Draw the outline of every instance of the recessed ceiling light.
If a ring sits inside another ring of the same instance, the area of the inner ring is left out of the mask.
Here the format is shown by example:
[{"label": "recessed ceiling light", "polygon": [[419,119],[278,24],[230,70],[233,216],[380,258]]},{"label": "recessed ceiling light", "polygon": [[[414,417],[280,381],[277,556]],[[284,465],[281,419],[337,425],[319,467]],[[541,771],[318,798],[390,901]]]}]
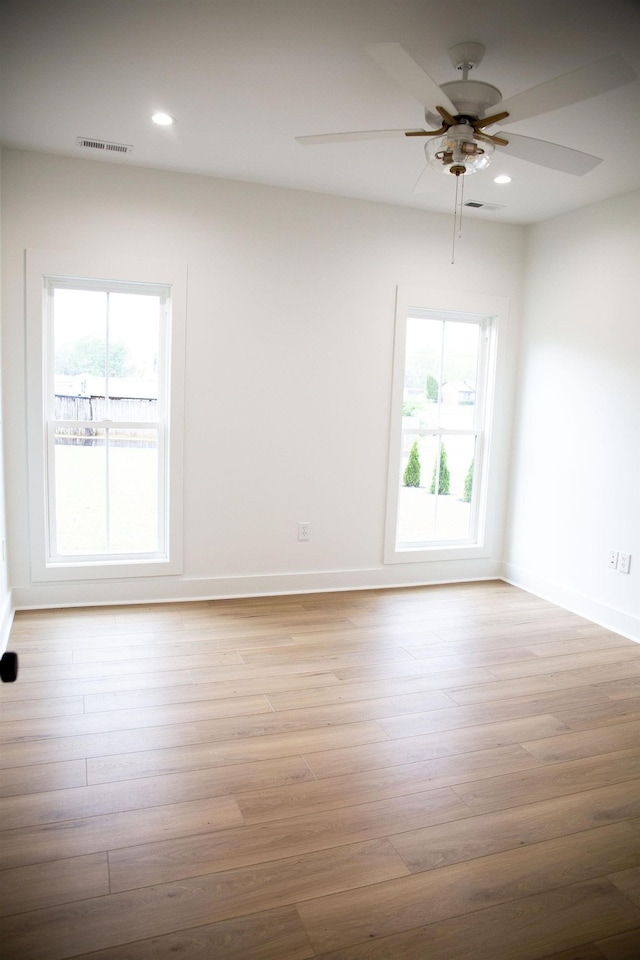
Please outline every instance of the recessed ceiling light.
[{"label": "recessed ceiling light", "polygon": [[166,113],[162,112],[157,112],[152,115],[153,122],[159,125],[166,126],[171,125],[175,123],[175,118]]},{"label": "recessed ceiling light", "polygon": [[494,178],[494,182],[498,184],[505,184],[510,183],[512,178],[507,175],[499,175]]}]

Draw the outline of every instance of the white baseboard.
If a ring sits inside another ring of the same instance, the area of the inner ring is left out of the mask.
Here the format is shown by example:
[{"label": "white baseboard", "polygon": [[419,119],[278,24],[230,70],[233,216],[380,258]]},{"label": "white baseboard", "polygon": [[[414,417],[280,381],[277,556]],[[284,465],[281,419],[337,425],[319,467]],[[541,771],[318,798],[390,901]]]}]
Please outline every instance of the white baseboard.
[{"label": "white baseboard", "polygon": [[495,579],[500,579],[499,561],[469,559],[427,564],[396,564],[369,569],[313,572],[214,578],[159,577],[112,581],[94,581],[54,583],[37,583],[13,589],[14,605],[16,610],[78,606],[190,601],[353,590],[376,589]]},{"label": "white baseboard", "polygon": [[602,603],[587,596],[571,590],[559,584],[544,579],[523,569],[503,562],[500,577],[507,582],[566,609],[600,625],[607,629],[640,643],[640,618]]}]

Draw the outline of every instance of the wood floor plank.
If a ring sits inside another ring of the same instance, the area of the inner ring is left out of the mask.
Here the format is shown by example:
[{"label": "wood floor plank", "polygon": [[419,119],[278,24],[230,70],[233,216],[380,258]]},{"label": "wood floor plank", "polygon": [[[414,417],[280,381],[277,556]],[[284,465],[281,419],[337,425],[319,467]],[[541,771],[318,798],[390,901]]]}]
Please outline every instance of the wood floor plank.
[{"label": "wood floor plank", "polygon": [[121,846],[135,845],[143,835],[150,841],[164,838],[196,834],[228,828],[243,821],[235,800],[226,796],[153,807],[79,819],[62,819],[53,823],[3,831],[0,865],[4,869],[116,849]]},{"label": "wood floor plank", "polygon": [[629,647],[633,645],[633,641],[604,629],[599,632],[573,639],[558,641],[547,641],[541,638],[527,648],[535,655],[542,658],[551,657],[623,647]]},{"label": "wood floor plank", "polygon": [[551,764],[515,775],[509,774],[455,785],[456,791],[472,809],[483,813],[596,788],[612,783],[640,779],[640,748],[556,764]]},{"label": "wood floor plank", "polygon": [[269,701],[275,710],[285,710],[314,707],[343,702],[415,694],[424,694],[429,696],[425,706],[431,710],[441,706],[452,706],[456,703],[443,691],[434,686],[433,677],[406,677],[355,683],[342,683],[334,674],[332,683],[328,687],[320,677],[314,687],[310,684],[306,689],[287,689],[280,691],[270,691],[268,695]]},{"label": "wood floor plank", "polygon": [[375,722],[364,722],[318,729],[304,730],[292,733],[276,734],[210,743],[199,743],[192,746],[172,747],[92,757],[87,760],[87,776],[89,784],[158,775],[163,773],[223,766],[229,764],[314,753],[328,744],[333,744],[337,747],[388,740],[387,736]]},{"label": "wood floor plank", "polygon": [[554,763],[610,753],[618,750],[631,749],[640,743],[640,720],[617,724],[615,727],[610,726],[568,733],[552,738],[540,739],[523,743],[526,749],[544,762]]},{"label": "wood floor plank", "polygon": [[17,700],[13,702],[0,702],[0,715],[3,725],[12,721],[69,716],[78,716],[83,714],[84,705],[82,696],[64,698],[27,700]]},{"label": "wood floor plank", "polygon": [[551,742],[565,731],[566,727],[552,716],[540,715],[441,731],[435,733],[389,740],[386,745],[378,744],[372,749],[360,745],[320,751],[306,756],[311,768],[317,777],[337,776],[378,767],[386,767],[456,754],[467,754],[528,740],[527,732],[533,730],[544,730]]},{"label": "wood floor plank", "polygon": [[628,682],[630,678],[640,678],[640,661],[633,660],[596,667],[570,669],[541,676],[503,680],[459,688],[447,687],[448,694],[460,704],[501,699],[536,693],[544,693],[585,684],[601,684],[608,680],[619,680]]},{"label": "wood floor plank", "polygon": [[554,715],[563,722],[572,730],[578,731],[604,725],[623,723],[627,721],[640,720],[640,696],[624,700],[602,701],[577,708],[561,708],[554,711]]},{"label": "wood floor plank", "polygon": [[449,788],[422,793],[406,795],[352,806],[346,818],[342,809],[332,810],[301,817],[237,827],[213,833],[201,833],[196,836],[127,847],[110,852],[109,859],[112,892],[266,862],[275,858],[291,857],[368,840],[388,837],[400,830],[469,817],[469,810]]},{"label": "wood floor plank", "polygon": [[86,762],[82,759],[52,763],[48,763],[4,769],[0,777],[0,797],[6,797],[21,796],[33,793],[85,785],[87,781],[86,772]]},{"label": "wood floor plank", "polygon": [[640,906],[640,866],[634,865],[628,869],[613,875],[610,878],[615,885],[628,897]]},{"label": "wood floor plank", "polygon": [[[436,736],[436,741],[444,747],[447,743],[446,732],[473,727],[477,737],[490,733],[490,726],[497,737],[505,735],[519,742],[526,737],[526,730],[535,727],[538,723],[549,728],[554,736],[569,727],[550,712],[541,702],[520,703],[508,700],[489,705],[483,704],[471,704],[465,707],[450,707],[423,713],[384,717],[377,721],[393,740],[418,736],[426,738]],[[468,743],[468,739],[461,734],[463,746]]]},{"label": "wood floor plank", "polygon": [[251,717],[256,714],[273,713],[272,707],[265,695],[221,700],[204,700],[193,702],[106,711],[68,714],[30,718],[4,722],[0,731],[0,742],[11,743],[16,741],[51,739],[149,727],[217,719],[225,717]]},{"label": "wood floor plank", "polygon": [[[421,925],[466,914],[476,909],[520,899],[602,876],[613,863],[632,865],[640,854],[640,826],[625,822],[588,831],[588,837],[580,834],[560,838],[450,866],[332,895],[298,904],[298,911],[316,952],[326,952]],[[634,907],[629,907],[630,926],[635,924]]]},{"label": "wood floor plank", "polygon": [[286,960],[311,960],[315,955],[294,907],[284,907],[210,924],[205,924],[173,934],[167,934],[78,956],[75,960],[163,960],[179,956],[181,960]]},{"label": "wood floor plank", "polygon": [[[242,662],[266,662],[282,657],[297,659],[307,659],[341,653],[372,654],[372,646],[366,636],[359,638],[346,638],[342,636],[332,640],[316,633],[312,634],[313,640],[308,641],[306,634],[295,640],[290,634],[280,638],[256,638],[250,643],[246,641],[215,639],[204,640],[198,635],[190,632],[178,637],[173,633],[157,635],[145,642],[132,643],[130,637],[116,637],[107,650],[99,643],[72,649],[73,663],[118,662],[126,667],[129,662],[145,659],[149,661],[198,654],[216,657],[223,650],[230,658],[232,654],[240,657]],[[390,656],[393,651],[403,646],[399,640],[377,645],[377,650]],[[440,643],[440,648],[447,650],[445,643]]]},{"label": "wood floor plank", "polygon": [[281,663],[302,660],[316,662],[324,662],[329,658],[337,664],[380,662],[395,660],[414,660],[413,654],[397,642],[392,644],[373,644],[362,640],[342,639],[334,642],[325,641],[307,644],[293,642],[286,645],[273,645],[250,650],[243,647],[239,647],[239,654],[244,662],[250,664],[277,665]]},{"label": "wood floor plank", "polygon": [[190,677],[188,683],[179,683],[154,689],[136,688],[133,683],[127,691],[116,691],[88,693],[84,696],[86,712],[134,708],[172,703],[182,703],[221,699],[234,699],[245,696],[270,696],[282,691],[299,693],[304,690],[341,684],[333,673],[321,673],[310,671],[309,673],[265,678],[261,681],[253,678],[248,679],[205,683],[193,683]]},{"label": "wood floor plank", "polygon": [[16,913],[102,896],[109,893],[109,872],[106,852],[68,859],[60,859],[28,866],[1,870],[0,875],[0,916],[7,916]]},{"label": "wood floor plank", "polygon": [[[590,708],[596,720],[588,726],[597,726],[600,715],[614,714],[623,723],[627,709],[624,703],[614,703],[586,688],[579,688],[570,695],[566,694],[528,697],[433,709],[418,713],[398,714],[378,719],[378,723],[392,738],[407,737],[487,723],[550,714],[570,729],[574,729],[565,718],[566,714],[571,718],[587,716]],[[573,711],[567,709],[567,704],[580,703]]]},{"label": "wood floor plank", "polygon": [[[39,644],[37,649],[33,650],[27,650],[21,649],[20,658],[20,665],[21,671],[25,671],[30,674],[36,672],[35,668],[42,667],[61,667],[72,664],[72,650],[56,651],[52,650]],[[51,671],[47,669],[43,674],[48,677]]]},{"label": "wood floor plank", "polygon": [[410,830],[391,837],[392,842],[413,873],[428,870],[452,863],[469,860],[548,839],[582,832],[606,823],[640,818],[640,779],[591,790],[490,813],[416,830]]},{"label": "wood floor plank", "polygon": [[608,697],[615,699],[626,699],[640,696],[640,678],[634,676],[632,677],[623,677],[612,680],[596,682],[594,686]]},{"label": "wood floor plank", "polygon": [[[339,740],[349,740],[348,732],[352,732],[355,743],[376,738],[386,739],[388,735],[370,725],[360,732],[357,727],[367,722],[368,718],[362,720],[357,716],[352,719],[345,718],[333,722],[322,712],[311,714],[302,712],[294,716],[291,712],[277,714],[265,711],[266,715],[258,717],[237,716],[168,724],[163,726],[143,725],[107,732],[84,734],[77,732],[65,737],[32,739],[14,737],[5,743],[0,760],[0,765],[13,766],[52,762],[76,758],[103,757],[114,754],[196,746],[200,744],[219,744],[224,741],[242,740],[245,747],[250,746],[250,741],[257,738],[274,737],[297,733],[301,735],[316,730],[340,726]],[[376,713],[375,709],[359,713]],[[331,734],[327,733],[327,741],[331,742]]]},{"label": "wood floor plank", "polygon": [[166,687],[170,687],[174,684],[190,684],[194,681],[190,670],[182,670],[177,672],[165,671],[158,673],[142,673],[132,676],[115,675],[110,677],[69,679],[52,682],[48,680],[30,682],[26,677],[20,676],[20,684],[6,685],[2,692],[7,701],[15,700],[48,699],[55,695],[65,698],[101,693],[117,693],[123,691],[133,691]]},{"label": "wood floor plank", "polygon": [[510,775],[517,776],[519,772],[539,768],[543,765],[519,746],[515,745],[414,763],[395,765],[348,775],[338,776],[256,791],[235,792],[235,796],[247,823],[303,815],[321,810],[351,806],[358,803],[469,782],[476,783],[479,778],[498,778]]},{"label": "wood floor plank", "polygon": [[541,960],[603,960],[603,955],[596,945],[592,943],[582,944],[574,948],[557,952],[540,959]]},{"label": "wood floor plank", "polygon": [[597,941],[596,945],[602,955],[607,960],[636,960],[640,955],[640,925],[634,929],[612,937]]},{"label": "wood floor plank", "polygon": [[628,644],[602,650],[588,651],[572,654],[570,660],[566,660],[567,654],[556,656],[538,657],[537,659],[521,660],[516,663],[502,663],[496,662],[491,665],[491,672],[499,679],[509,679],[513,677],[535,676],[566,668],[577,669],[590,667],[613,663],[617,664],[629,660],[640,660],[640,645],[629,641]]},{"label": "wood floor plank", "polygon": [[[476,909],[471,914],[416,927],[401,933],[319,955],[316,960],[420,960],[522,960],[602,960],[603,954],[592,944],[575,943],[587,937],[601,937],[605,932],[634,924],[633,909],[609,883],[595,880],[565,886],[561,888],[485,909]],[[630,957],[624,960],[638,960]]]},{"label": "wood floor plank", "polygon": [[[239,793],[244,791],[277,789],[314,779],[309,767],[302,757],[288,757],[216,768],[214,776],[208,769],[168,774],[129,781],[119,781],[0,799],[0,822],[5,830],[116,813]],[[531,763],[536,763],[524,750],[522,755]]]},{"label": "wood floor plank", "polygon": [[383,663],[374,663],[355,665],[336,665],[333,671],[338,678],[348,682],[370,680],[374,680],[381,677],[402,677],[421,676],[425,681],[429,680],[433,689],[446,690],[469,684],[480,685],[496,682],[494,676],[486,667],[474,667],[438,672],[430,674],[423,663],[412,658],[403,660],[399,659]]},{"label": "wood floor plank", "polygon": [[452,642],[485,640],[496,641],[502,639],[509,643],[520,642],[526,645],[537,637],[542,637],[546,640],[557,639],[577,639],[585,633],[582,618],[570,618],[563,616],[555,619],[546,619],[542,621],[526,623],[515,628],[513,624],[490,624],[482,625],[466,621],[462,624],[453,622],[432,623],[432,631],[443,640]]},{"label": "wood floor plank", "polygon": [[411,641],[402,643],[402,648],[416,659],[420,661],[426,671],[446,672],[451,670],[505,663],[511,664],[529,660],[536,661],[536,655],[533,651],[523,646],[500,646],[493,649],[472,649],[443,644],[437,646],[426,644],[418,644]]},{"label": "wood floor plank", "polygon": [[386,841],[371,841],[269,864],[218,873],[179,882],[134,890],[66,905],[23,913],[5,919],[3,926],[5,960],[41,960],[42,956],[55,960],[189,928],[291,904],[297,900],[339,894],[363,882],[374,884],[388,878],[404,876],[407,871],[399,856]]}]

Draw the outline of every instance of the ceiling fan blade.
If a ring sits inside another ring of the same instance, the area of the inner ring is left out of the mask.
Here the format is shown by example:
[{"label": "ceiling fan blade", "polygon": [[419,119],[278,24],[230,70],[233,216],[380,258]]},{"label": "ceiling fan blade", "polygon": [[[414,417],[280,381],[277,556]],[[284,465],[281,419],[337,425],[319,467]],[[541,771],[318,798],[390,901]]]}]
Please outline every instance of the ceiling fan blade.
[{"label": "ceiling fan blade", "polygon": [[508,134],[508,145],[500,147],[502,152],[533,163],[566,173],[581,176],[589,172],[602,162],[603,159],[561,145],[519,135]]},{"label": "ceiling fan blade", "polygon": [[399,43],[389,42],[370,44],[366,48],[367,52],[396,82],[407,90],[428,110],[432,113],[436,104],[440,104],[455,116],[457,112],[455,105],[451,102],[436,83],[423,69],[403,48]]},{"label": "ceiling fan blade", "polygon": [[508,124],[535,116],[577,103],[619,87],[636,79],[637,75],[634,70],[624,58],[618,55],[613,55],[540,84],[501,102],[498,106],[509,114]]},{"label": "ceiling fan blade", "polygon": [[421,130],[389,129],[390,130],[359,131],[295,137],[296,141],[303,145],[311,145],[342,142],[399,137],[412,136],[428,135],[427,131]]}]

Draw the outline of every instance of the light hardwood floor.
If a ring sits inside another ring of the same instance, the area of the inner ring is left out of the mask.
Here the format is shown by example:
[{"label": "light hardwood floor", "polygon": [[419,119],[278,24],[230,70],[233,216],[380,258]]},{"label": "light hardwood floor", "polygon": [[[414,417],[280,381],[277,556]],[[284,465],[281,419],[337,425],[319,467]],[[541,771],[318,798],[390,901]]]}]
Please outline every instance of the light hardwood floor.
[{"label": "light hardwood floor", "polygon": [[497,580],[485,583],[259,599],[17,613],[9,646],[21,657],[18,682],[0,687],[3,716],[0,821],[2,960],[308,960],[638,960],[640,956],[640,645]]}]

